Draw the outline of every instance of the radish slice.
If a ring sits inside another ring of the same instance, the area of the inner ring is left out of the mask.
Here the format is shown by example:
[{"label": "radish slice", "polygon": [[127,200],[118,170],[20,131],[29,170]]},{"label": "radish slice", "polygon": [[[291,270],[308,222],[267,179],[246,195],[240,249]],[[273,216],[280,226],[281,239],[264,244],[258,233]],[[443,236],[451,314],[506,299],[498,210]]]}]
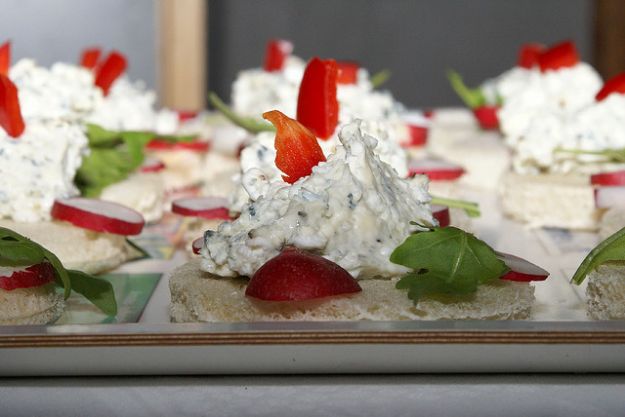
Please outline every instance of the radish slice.
[{"label": "radish slice", "polygon": [[431,181],[446,181],[455,180],[462,176],[465,171],[461,166],[440,160],[434,159],[423,159],[421,160],[411,160],[408,164],[409,176],[413,176],[419,174],[427,175]]},{"label": "radish slice", "polygon": [[183,110],[179,110],[177,111],[178,119],[181,123],[182,122],[193,119],[197,117],[199,113],[197,111]]},{"label": "radish slice", "polygon": [[228,202],[227,199],[219,197],[191,197],[189,198],[183,198],[176,200],[172,203],[172,212],[185,216],[198,217],[211,220],[220,219],[229,220],[230,218],[227,206]]},{"label": "radish slice", "polygon": [[519,257],[501,252],[496,252],[498,258],[506,264],[510,270],[504,275],[499,278],[505,280],[521,282],[538,281],[546,280],[549,275],[549,272],[530,262]]},{"label": "radish slice", "polygon": [[204,245],[204,238],[202,237],[195,239],[192,244],[192,250],[194,254],[200,254],[200,252]]},{"label": "radish slice", "polygon": [[84,198],[67,198],[69,199],[56,200],[53,205],[51,212],[52,217],[58,220],[67,221],[78,227],[98,232],[109,233],[121,235],[135,235],[141,233],[145,222],[141,214],[125,206],[112,202],[94,199]]},{"label": "radish slice", "polygon": [[439,227],[446,227],[450,225],[450,215],[449,208],[445,206],[439,205],[432,205],[431,207],[433,216],[439,223]]},{"label": "radish slice", "polygon": [[169,141],[157,138],[150,141],[146,146],[147,150],[162,151],[174,151],[185,150],[189,151],[203,153],[208,151],[210,146],[208,142],[196,139],[190,142],[175,142],[173,143]]},{"label": "radish slice", "polygon": [[154,158],[147,158],[146,160],[140,168],[140,172],[147,173],[154,173],[159,172],[166,168],[165,164],[161,160]]},{"label": "radish slice", "polygon": [[473,113],[479,124],[482,129],[487,130],[495,130],[499,128],[499,122],[497,112],[499,108],[498,106],[489,106],[485,105],[473,109]]},{"label": "radish slice", "polygon": [[609,187],[602,187],[595,189],[594,195],[595,199],[595,206],[598,208],[625,207],[625,186],[611,186]]},{"label": "radish slice", "polygon": [[405,122],[410,134],[410,142],[405,145],[407,146],[422,146],[426,144],[430,125],[430,121],[420,112],[410,112],[402,115],[402,120]]},{"label": "radish slice", "polygon": [[619,170],[621,171],[608,172],[595,174],[591,176],[591,184],[594,185],[612,186],[625,185],[625,170]]},{"label": "radish slice", "polygon": [[26,267],[0,267],[0,288],[4,290],[9,291],[20,288],[28,288],[40,286],[50,283],[55,280],[54,269],[51,264],[47,262],[42,263]]}]

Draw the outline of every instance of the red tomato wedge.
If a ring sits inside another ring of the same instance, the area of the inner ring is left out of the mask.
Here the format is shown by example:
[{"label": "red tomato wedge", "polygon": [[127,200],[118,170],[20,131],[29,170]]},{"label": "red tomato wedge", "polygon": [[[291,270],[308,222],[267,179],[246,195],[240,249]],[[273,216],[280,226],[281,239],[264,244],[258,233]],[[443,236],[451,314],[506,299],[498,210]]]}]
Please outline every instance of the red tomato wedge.
[{"label": "red tomato wedge", "polygon": [[205,238],[201,237],[196,239],[192,242],[192,252],[197,255],[199,255],[202,248],[203,248],[204,244],[204,239]]},{"label": "red tomato wedge", "polygon": [[432,205],[431,208],[433,217],[439,222],[439,227],[446,227],[450,225],[450,212],[448,207],[440,205]]},{"label": "red tomato wedge", "polygon": [[428,158],[423,159],[409,161],[408,166],[409,176],[413,176],[419,174],[426,175],[432,181],[451,181],[460,178],[465,172],[464,168],[458,165],[438,159]]},{"label": "red tomato wedge", "polygon": [[325,156],[314,134],[299,122],[290,118],[277,110],[274,110],[263,114],[263,118],[271,122],[276,128],[275,144],[276,154],[275,162],[277,167],[285,174],[283,177],[284,181],[292,184],[301,178],[310,175],[313,167],[326,160]]},{"label": "red tomato wedge", "polygon": [[603,86],[600,90],[596,95],[596,100],[601,101],[608,97],[610,94],[614,93],[625,94],[625,73],[621,73],[605,82]]},{"label": "red tomato wedge", "polygon": [[6,75],[0,74],[0,125],[7,133],[10,137],[17,138],[25,131],[25,124],[22,117],[18,94],[16,86]]},{"label": "red tomato wedge", "polygon": [[29,288],[41,286],[49,283],[55,280],[54,269],[51,264],[47,262],[42,263],[26,267],[0,267],[0,289],[11,291],[20,288]]},{"label": "red tomato wedge", "polygon": [[338,124],[339,108],[339,104],[337,98],[337,87],[338,67],[336,61],[332,60],[322,60],[316,57],[307,64],[299,90],[297,109],[297,120],[313,132],[319,138],[324,140],[330,138],[333,134]]},{"label": "red tomato wedge", "polygon": [[517,64],[518,66],[523,68],[530,69],[538,65],[540,56],[542,52],[546,49],[544,45],[535,43],[523,44],[519,52]]},{"label": "red tomato wedge", "polygon": [[198,139],[188,142],[172,142],[165,139],[154,138],[146,145],[146,149],[156,151],[173,151],[184,150],[201,153],[209,151],[210,146],[209,142],[203,141]]},{"label": "red tomato wedge", "polygon": [[538,59],[538,63],[541,71],[544,72],[550,70],[557,70],[563,68],[571,67],[575,65],[579,62],[579,55],[576,49],[575,44],[571,41],[565,41],[551,47],[545,51],[541,53]]},{"label": "red tomato wedge", "polygon": [[178,199],[172,202],[172,212],[180,215],[192,217],[198,217],[210,220],[218,219],[229,220],[228,200],[225,198],[208,196],[210,197],[191,197]]},{"label": "red tomato wedge", "polygon": [[625,185],[625,170],[618,170],[620,171],[607,172],[591,175],[591,184],[601,186],[618,186]]},{"label": "red tomato wedge", "polygon": [[267,301],[301,301],[340,295],[351,294],[362,291],[357,281],[344,269],[335,263],[320,256],[311,254],[294,248],[287,248],[260,267],[252,277],[246,289],[246,296]]},{"label": "red tomato wedge", "polygon": [[9,40],[0,46],[0,75],[4,75],[8,76],[11,62],[11,44]]},{"label": "red tomato wedge", "polygon": [[549,275],[549,272],[528,261],[516,256],[500,252],[496,252],[498,258],[503,261],[510,270],[510,271],[499,278],[505,280],[521,282],[538,281],[542,281],[547,279]]},{"label": "red tomato wedge", "polygon": [[101,49],[96,47],[92,48],[88,48],[83,50],[81,54],[80,65],[81,66],[90,70],[95,69],[99,62],[101,54]]},{"label": "red tomato wedge", "polygon": [[337,83],[342,84],[356,84],[357,82],[358,71],[360,67],[358,63],[354,62],[346,61],[337,61],[338,69]]},{"label": "red tomato wedge", "polygon": [[145,222],[141,214],[125,206],[116,203],[94,199],[76,197],[65,199],[55,201],[51,211],[51,216],[55,219],[69,222],[78,227],[98,232],[122,235],[135,235],[141,233]]},{"label": "red tomato wedge", "polygon": [[280,71],[283,69],[286,59],[293,51],[293,44],[288,41],[280,39],[272,39],[267,44],[264,64],[263,69],[269,72]]},{"label": "red tomato wedge", "polygon": [[472,110],[481,128],[485,130],[495,130],[499,128],[499,122],[497,112],[499,110],[499,106],[491,106],[485,105],[476,108]]},{"label": "red tomato wedge", "polygon": [[107,96],[112,85],[119,76],[124,73],[127,68],[127,60],[125,56],[116,51],[112,51],[96,70],[95,85],[100,88],[101,88],[105,96]]}]

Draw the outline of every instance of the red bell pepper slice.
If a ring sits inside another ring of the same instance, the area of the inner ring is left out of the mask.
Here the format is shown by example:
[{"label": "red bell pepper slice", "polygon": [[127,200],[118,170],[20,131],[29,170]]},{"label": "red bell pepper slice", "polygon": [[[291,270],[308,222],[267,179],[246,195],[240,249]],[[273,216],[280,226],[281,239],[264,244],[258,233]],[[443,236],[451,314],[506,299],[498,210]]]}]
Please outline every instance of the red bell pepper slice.
[{"label": "red bell pepper slice", "polygon": [[269,72],[280,71],[283,69],[286,59],[293,51],[293,44],[289,41],[278,39],[272,39],[267,43],[264,65],[264,70]]},{"label": "red bell pepper slice", "polygon": [[11,44],[9,40],[0,46],[0,74],[8,76],[11,60]]},{"label": "red bell pepper slice", "polygon": [[499,122],[497,112],[499,110],[499,106],[494,106],[484,105],[473,109],[473,112],[481,128],[485,130],[495,130],[499,128]]},{"label": "red bell pepper slice", "polygon": [[625,94],[625,73],[621,73],[605,82],[603,86],[600,90],[595,97],[597,101],[601,101],[608,97],[610,94],[615,93]]},{"label": "red bell pepper slice", "polygon": [[297,120],[313,132],[318,138],[326,140],[332,136],[338,124],[339,108],[339,104],[337,98],[337,87],[338,67],[336,61],[332,60],[322,60],[316,57],[307,64],[299,90],[297,109]]},{"label": "red bell pepper slice", "polygon": [[575,65],[579,62],[579,55],[576,49],[575,44],[571,41],[565,41],[553,46],[540,54],[538,61],[540,69],[543,72],[550,70],[557,70],[563,68],[571,67]]},{"label": "red bell pepper slice", "polygon": [[275,140],[276,155],[275,162],[277,167],[285,174],[283,177],[284,181],[292,184],[301,178],[310,175],[313,167],[326,160],[322,150],[314,134],[308,129],[296,120],[290,118],[277,110],[273,110],[263,114],[263,118],[269,121],[275,126],[277,130]]},{"label": "red bell pepper slice", "polygon": [[115,80],[127,69],[127,60],[124,55],[116,51],[112,51],[107,57],[106,60],[96,69],[95,85],[102,89],[105,96],[108,95],[110,89]]},{"label": "red bell pepper slice", "polygon": [[17,88],[13,82],[4,74],[0,74],[0,126],[6,131],[8,135],[14,138],[18,137],[24,132],[25,126],[22,116],[19,101]]},{"label": "red bell pepper slice", "polygon": [[357,79],[358,71],[360,67],[358,63],[354,62],[344,61],[337,61],[338,69],[338,75],[337,82],[340,84],[357,84]]},{"label": "red bell pepper slice", "polygon": [[101,54],[101,48],[93,47],[95,48],[88,48],[83,50],[81,54],[80,66],[91,70],[95,69],[98,64]]},{"label": "red bell pepper slice", "polygon": [[517,65],[523,68],[530,69],[538,65],[540,56],[542,52],[546,49],[544,45],[535,43],[529,43],[522,45],[519,53]]}]

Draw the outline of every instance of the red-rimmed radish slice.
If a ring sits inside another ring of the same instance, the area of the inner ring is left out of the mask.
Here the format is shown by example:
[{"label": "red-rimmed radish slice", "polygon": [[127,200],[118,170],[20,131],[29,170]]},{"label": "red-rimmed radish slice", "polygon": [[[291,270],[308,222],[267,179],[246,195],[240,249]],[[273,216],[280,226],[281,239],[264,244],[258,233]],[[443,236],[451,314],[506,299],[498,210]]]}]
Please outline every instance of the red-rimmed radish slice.
[{"label": "red-rimmed radish slice", "polygon": [[0,267],[0,288],[4,290],[9,291],[20,288],[29,288],[41,286],[49,283],[55,280],[54,269],[51,264],[47,262],[42,263],[26,267]]},{"label": "red-rimmed radish slice", "polygon": [[267,301],[301,301],[326,297],[350,294],[363,291],[357,281],[344,269],[335,263],[320,256],[312,254],[293,248],[287,248],[275,257],[269,260],[257,270],[250,280],[244,295],[254,298]]},{"label": "red-rimmed radish slice", "polygon": [[293,52],[293,44],[287,40],[277,39],[272,39],[267,44],[266,49],[266,53],[263,67],[265,71],[272,72],[282,70],[287,58]]},{"label": "red-rimmed radish slice", "polygon": [[227,209],[228,202],[226,198],[209,196],[210,197],[193,197],[177,199],[172,204],[172,212],[185,216],[198,217],[211,220],[220,219],[228,220],[230,219],[228,207]]},{"label": "red-rimmed radish slice", "polygon": [[94,70],[98,64],[101,54],[101,49],[97,47],[92,48],[88,48],[83,50],[81,54],[80,65],[81,66],[87,69]]},{"label": "red-rimmed radish slice", "polygon": [[357,79],[358,71],[360,67],[358,63],[349,61],[337,61],[338,69],[337,82],[340,84],[357,84]]},{"label": "red-rimmed radish slice", "polygon": [[183,150],[202,153],[208,151],[210,147],[209,142],[203,141],[198,139],[188,142],[172,142],[164,139],[154,138],[146,145],[147,150],[162,151],[176,151]]},{"label": "red-rimmed radish slice", "polygon": [[178,120],[181,122],[196,118],[197,117],[199,113],[198,111],[186,110],[177,110]]},{"label": "red-rimmed radish slice", "polygon": [[424,109],[423,112],[424,117],[425,117],[428,119],[432,119],[434,115],[435,110],[433,109]]},{"label": "red-rimmed radish slice", "polygon": [[433,217],[439,222],[439,227],[446,227],[450,225],[450,215],[449,208],[445,206],[439,205],[432,205],[431,208]]},{"label": "red-rimmed radish slice", "polygon": [[610,186],[608,187],[602,187],[595,189],[594,195],[595,199],[595,206],[598,208],[607,208],[616,207],[625,208],[625,186]]},{"label": "red-rimmed radish slice", "polygon": [[422,159],[420,160],[411,160],[408,164],[409,176],[413,176],[419,174],[427,175],[431,181],[448,181],[455,180],[462,176],[466,171],[461,166],[441,160],[433,159]]},{"label": "red-rimmed radish slice", "polygon": [[192,249],[193,253],[197,255],[201,253],[200,252],[204,245],[204,239],[205,238],[201,237],[196,239],[192,242]]},{"label": "red-rimmed radish slice", "polygon": [[625,185],[625,170],[618,170],[620,171],[607,172],[591,175],[591,184],[599,186],[614,186]]},{"label": "red-rimmed radish slice", "polygon": [[140,172],[145,173],[154,173],[159,172],[166,168],[166,165],[161,160],[154,158],[146,158],[146,159],[140,168]]},{"label": "red-rimmed radish slice", "polygon": [[10,66],[11,62],[11,44],[9,40],[0,46],[0,74],[8,76]]},{"label": "red-rimmed radish slice", "polygon": [[143,216],[139,213],[125,206],[112,202],[94,199],[76,197],[67,199],[57,200],[54,203],[51,212],[52,217],[58,220],[67,221],[78,227],[98,232],[122,235],[135,235],[141,233],[145,222]]},{"label": "red-rimmed radish slice", "polygon": [[409,131],[410,141],[406,146],[422,146],[426,144],[431,121],[423,114],[419,112],[412,112],[403,115],[402,119],[406,124]]},{"label": "red-rimmed radish slice", "polygon": [[499,106],[492,106],[485,105],[476,108],[472,110],[477,121],[482,129],[487,130],[495,130],[499,128],[499,122],[497,112],[499,110]]},{"label": "red-rimmed radish slice", "polygon": [[499,278],[505,280],[521,282],[538,281],[546,280],[549,275],[549,272],[526,260],[516,256],[500,252],[496,252],[498,258],[504,262],[508,267],[511,270]]}]

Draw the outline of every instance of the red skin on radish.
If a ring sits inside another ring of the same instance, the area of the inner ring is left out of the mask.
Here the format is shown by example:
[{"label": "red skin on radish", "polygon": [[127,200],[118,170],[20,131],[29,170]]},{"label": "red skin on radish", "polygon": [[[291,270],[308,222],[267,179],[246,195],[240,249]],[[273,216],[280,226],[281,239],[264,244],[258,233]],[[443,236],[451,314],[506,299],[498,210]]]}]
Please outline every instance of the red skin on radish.
[{"label": "red skin on radish", "polygon": [[434,159],[424,159],[420,160],[413,160],[409,161],[408,166],[409,176],[411,177],[419,174],[426,175],[432,181],[451,181],[460,178],[465,172],[463,168],[457,165],[443,161]]},{"label": "red skin on radish", "polygon": [[480,126],[484,130],[497,130],[499,127],[499,122],[498,118],[497,113],[499,106],[492,106],[484,105],[476,108],[472,110]]},{"label": "red skin on radish", "polygon": [[407,124],[409,131],[410,139],[409,146],[424,146],[427,142],[428,134],[429,130],[428,127],[419,125]]},{"label": "red skin on radish", "polygon": [[109,233],[128,236],[140,234],[145,223],[141,214],[125,206],[115,203],[101,200],[85,198],[71,198],[55,201],[51,211],[51,216],[55,219],[69,222],[78,227],[102,233]]},{"label": "red skin on radish", "polygon": [[229,211],[227,207],[227,201],[225,198],[215,197],[190,197],[188,198],[183,198],[173,201],[172,206],[172,212],[180,215],[192,217],[198,217],[210,220],[221,219],[226,220],[230,220]]},{"label": "red skin on radish", "polygon": [[179,110],[177,111],[178,119],[181,123],[182,122],[196,118],[198,116],[198,112],[197,111],[185,110]]},{"label": "red skin on radish", "polygon": [[431,207],[433,216],[439,223],[439,227],[446,227],[450,225],[450,215],[449,208],[445,206],[439,205],[432,205]]},{"label": "red skin on radish", "polygon": [[204,239],[205,238],[201,237],[196,239],[192,242],[192,252],[197,255],[199,255],[202,248],[203,248],[204,244]]},{"label": "red skin on radish", "polygon": [[169,151],[186,150],[190,151],[203,153],[209,151],[210,145],[207,141],[196,140],[189,142],[177,142],[173,143],[159,138],[154,138],[146,145],[146,149],[150,150],[159,151]]},{"label": "red skin on radish", "polygon": [[591,176],[591,184],[601,186],[616,186],[625,185],[625,170],[619,170],[621,171],[608,172],[595,174]]},{"label": "red skin on radish", "polygon": [[500,252],[496,252],[497,256],[507,265],[510,270],[499,279],[519,282],[542,281],[547,279],[550,273],[528,261],[516,256]]},{"label": "red skin on radish", "polygon": [[11,291],[20,288],[29,288],[41,286],[49,283],[55,280],[54,269],[51,264],[47,262],[42,263],[26,267],[16,267],[11,275],[5,276],[0,276],[0,289]]},{"label": "red skin on radish", "polygon": [[166,168],[165,164],[161,161],[156,159],[147,159],[141,167],[139,168],[140,172],[145,173],[154,173],[159,172],[165,169]]},{"label": "red skin on radish", "polygon": [[355,293],[363,291],[357,281],[345,270],[338,265],[320,256],[311,254],[294,248],[287,248],[278,255],[268,261],[253,275],[246,289],[246,296],[267,301],[301,301]]}]

